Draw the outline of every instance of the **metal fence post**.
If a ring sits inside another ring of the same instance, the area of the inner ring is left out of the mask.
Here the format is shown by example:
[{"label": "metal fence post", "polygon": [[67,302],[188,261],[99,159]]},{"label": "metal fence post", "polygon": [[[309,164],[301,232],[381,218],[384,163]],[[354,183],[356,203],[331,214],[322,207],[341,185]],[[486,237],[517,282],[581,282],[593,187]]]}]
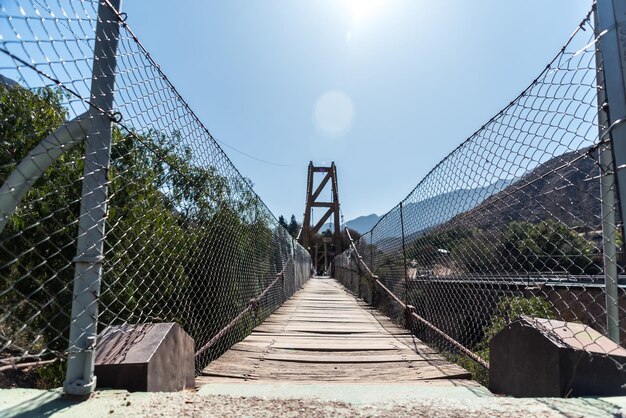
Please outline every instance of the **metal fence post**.
[{"label": "metal fence post", "polygon": [[294,238],[292,236],[291,245],[291,254],[293,266],[294,288],[294,292],[301,287],[300,280],[300,276],[298,273],[299,264],[296,261],[296,242]]},{"label": "metal fence post", "polygon": [[[610,142],[606,142],[599,147],[598,159],[600,168],[601,214],[602,218],[603,257],[605,284],[606,325],[607,335],[614,341],[619,341],[619,317],[618,305],[613,302],[618,300],[617,289],[618,272],[617,265],[617,247],[616,243],[617,233],[615,210],[615,181],[613,156]],[[604,137],[608,127],[608,119],[605,107],[607,98],[605,92],[604,72],[602,58],[599,53],[596,53],[597,85],[598,120],[600,138]],[[595,19],[596,36],[598,36],[598,17],[596,12]]]},{"label": "metal fence post", "polygon": [[[622,237],[626,237],[624,230],[624,222],[626,211],[626,124],[622,123],[626,120],[626,74],[624,70],[626,63],[626,2],[610,0],[598,0],[596,7],[596,30],[600,37],[599,44],[599,52],[601,56],[602,70],[599,74],[599,83],[603,81],[606,101],[606,113],[608,117],[608,132],[611,143],[600,150],[600,163],[602,167],[602,194],[603,224],[608,224],[612,217],[615,225],[614,214],[609,206],[613,197],[612,192],[605,188],[612,188],[612,181],[616,182],[619,199],[619,206],[622,222]],[[619,343],[619,320],[617,271],[612,272],[612,266],[609,262],[609,271],[605,271],[606,282],[607,326],[607,332],[610,339]],[[614,253],[615,232],[603,230],[605,249],[610,252],[605,254],[605,260]],[[614,176],[606,176],[605,170],[615,166]],[[600,118],[604,117],[600,109]]]},{"label": "metal fence post", "polygon": [[401,223],[402,245],[403,258],[404,276],[404,290],[405,294],[404,300],[405,304],[407,303],[408,293],[408,281],[407,260],[406,256],[405,235],[404,223],[403,212],[403,202],[400,202],[400,219]]},{"label": "metal fence post", "polygon": [[375,271],[374,261],[373,244],[373,235],[372,231],[369,232],[370,238],[370,269],[373,271]]},{"label": "metal fence post", "polygon": [[107,189],[112,137],[112,128],[110,116],[113,109],[113,98],[115,79],[117,46],[119,37],[119,25],[117,12],[120,8],[121,0],[104,0],[99,3],[96,31],[91,91],[93,130],[88,133],[85,149],[84,173],[77,243],[77,254],[75,258],[75,272],[67,367],[64,389],[65,393],[72,395],[87,395],[95,389],[96,380],[94,374],[95,341],[97,334],[98,303],[103,259],[103,249],[107,208]]}]

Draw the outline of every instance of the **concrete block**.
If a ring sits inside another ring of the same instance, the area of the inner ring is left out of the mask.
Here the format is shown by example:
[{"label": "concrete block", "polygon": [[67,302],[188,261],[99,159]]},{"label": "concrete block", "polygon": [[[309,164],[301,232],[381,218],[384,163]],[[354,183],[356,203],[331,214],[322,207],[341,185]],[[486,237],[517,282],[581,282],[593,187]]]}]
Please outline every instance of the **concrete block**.
[{"label": "concrete block", "polygon": [[520,397],[618,396],[626,395],[626,368],[619,368],[619,364],[626,366],[626,350],[588,326],[582,324],[522,316],[491,339],[490,348],[489,388],[492,392]]},{"label": "concrete block", "polygon": [[195,360],[193,339],[176,323],[158,323],[156,324],[144,324],[113,326],[108,327],[98,336],[96,349],[95,372],[97,379],[97,386],[134,391],[176,391],[195,387]]}]

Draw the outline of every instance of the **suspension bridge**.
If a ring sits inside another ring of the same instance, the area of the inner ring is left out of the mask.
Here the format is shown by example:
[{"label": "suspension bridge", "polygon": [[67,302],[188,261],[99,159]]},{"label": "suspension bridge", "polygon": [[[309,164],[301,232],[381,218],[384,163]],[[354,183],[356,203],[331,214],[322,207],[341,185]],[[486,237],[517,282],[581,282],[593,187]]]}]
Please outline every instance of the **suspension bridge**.
[{"label": "suspension bridge", "polygon": [[281,382],[340,382],[415,383],[432,384],[432,380],[440,380],[439,384],[448,385],[478,386],[467,371],[449,362],[406,330],[393,323],[390,319],[376,312],[371,306],[349,294],[340,283],[329,277],[314,277],[307,282],[304,287],[284,304],[242,341],[236,344],[218,359],[208,365],[197,379],[197,384],[250,381]]},{"label": "suspension bridge", "polygon": [[[232,414],[268,407],[262,396],[277,397],[296,413],[378,413],[395,415],[438,410],[467,415],[469,406],[446,406],[446,398],[477,405],[476,413],[616,414],[626,390],[626,297],[624,251],[626,197],[626,56],[622,36],[626,28],[626,6],[614,0],[595,1],[572,35],[528,87],[417,182],[415,188],[368,231],[360,233],[341,227],[337,167],[309,165],[302,230],[294,237],[277,220],[129,27],[119,0],[60,1],[20,0],[0,4],[0,387],[0,407],[11,413],[49,413],[100,405],[123,415],[111,402],[139,408],[137,414],[157,413],[167,399],[101,391],[103,387],[152,391],[195,390],[170,395],[177,402]],[[350,409],[369,396],[391,402],[357,411]],[[587,402],[531,399],[545,397],[595,397]],[[520,401],[495,397],[493,393],[532,398]],[[313,208],[326,211],[313,223]],[[286,395],[310,399],[304,406]],[[219,396],[230,396],[232,404],[218,403]],[[321,200],[329,186],[331,200]],[[322,231],[329,219],[333,230]]]}]

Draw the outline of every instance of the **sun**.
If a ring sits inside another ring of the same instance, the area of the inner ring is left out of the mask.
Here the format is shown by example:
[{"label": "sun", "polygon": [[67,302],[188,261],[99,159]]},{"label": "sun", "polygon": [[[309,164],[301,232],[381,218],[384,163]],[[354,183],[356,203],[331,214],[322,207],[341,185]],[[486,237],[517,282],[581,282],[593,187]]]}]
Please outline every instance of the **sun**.
[{"label": "sun", "polygon": [[365,22],[380,12],[385,4],[385,0],[343,0],[344,6],[355,24],[360,24]]}]

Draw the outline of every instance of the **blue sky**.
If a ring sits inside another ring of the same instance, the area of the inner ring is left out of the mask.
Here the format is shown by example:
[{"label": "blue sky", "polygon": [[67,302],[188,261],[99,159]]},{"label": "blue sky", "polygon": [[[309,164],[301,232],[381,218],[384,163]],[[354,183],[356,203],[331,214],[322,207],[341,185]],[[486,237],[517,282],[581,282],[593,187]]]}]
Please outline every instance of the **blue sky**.
[{"label": "blue sky", "polygon": [[346,220],[372,213],[383,214],[406,196],[420,179],[437,163],[519,93],[533,80],[569,37],[591,6],[590,0],[461,1],[381,0],[307,0],[149,1],[126,0],[122,3],[130,26],[211,133],[223,143],[260,159],[278,164],[266,164],[223,147],[243,175],[253,180],[257,192],[276,215],[296,215],[300,221],[304,210],[307,162],[337,164],[341,207]]}]

